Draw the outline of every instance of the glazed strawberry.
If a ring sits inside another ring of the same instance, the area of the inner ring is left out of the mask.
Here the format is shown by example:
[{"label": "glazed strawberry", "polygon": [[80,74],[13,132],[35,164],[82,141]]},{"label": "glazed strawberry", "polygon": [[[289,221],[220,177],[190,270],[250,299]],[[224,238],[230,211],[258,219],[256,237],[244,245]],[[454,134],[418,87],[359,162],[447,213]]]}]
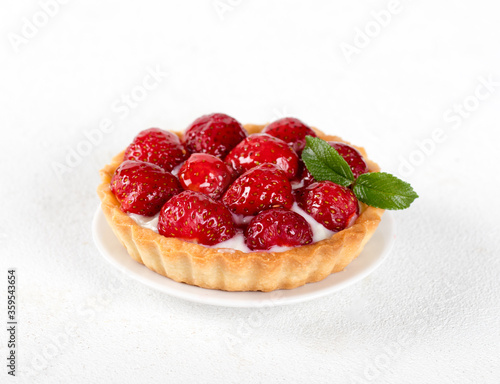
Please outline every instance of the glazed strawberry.
[{"label": "glazed strawberry", "polygon": [[274,164],[266,163],[251,169],[238,178],[229,188],[224,195],[222,200],[225,206],[229,208],[233,213],[247,215],[254,215],[264,210],[275,207],[291,208],[294,201],[291,185],[284,172]]},{"label": "glazed strawberry", "polygon": [[346,228],[355,221],[359,214],[359,206],[357,198],[351,190],[345,187],[336,184],[330,181],[321,181],[312,184],[297,191],[296,197],[298,205],[318,222],[328,229],[337,232]]},{"label": "glazed strawberry", "polygon": [[161,235],[168,237],[173,237],[205,245],[214,245],[232,238],[236,232],[231,213],[220,203],[202,193],[193,191],[185,191],[173,197],[162,207],[158,224],[158,230]]},{"label": "glazed strawberry", "polygon": [[181,192],[182,188],[177,178],[159,166],[149,163],[129,160],[123,162],[116,170],[111,180],[110,186],[111,190],[119,201],[124,212],[138,214],[146,216],[152,216],[159,212],[162,206],[173,196]]},{"label": "glazed strawberry", "polygon": [[245,232],[246,244],[252,250],[268,250],[274,246],[292,247],[297,246],[311,244],[313,240],[313,234],[310,226],[304,218],[296,212],[287,209],[277,208],[273,208],[262,212],[253,218]]},{"label": "glazed strawberry", "polygon": [[278,138],[282,140],[288,144],[300,155],[306,144],[305,138],[306,134],[315,137],[318,135],[308,126],[298,119],[289,117],[280,119],[268,125],[262,132]]},{"label": "glazed strawberry", "polygon": [[227,115],[219,113],[204,115],[197,119],[189,126],[184,134],[184,140],[189,151],[193,153],[206,153],[223,158],[240,142],[247,137],[247,133],[241,124],[233,118]]},{"label": "glazed strawberry", "polygon": [[184,163],[179,172],[178,177],[183,188],[195,191],[201,192],[215,199],[219,199],[231,183],[232,179],[231,172],[225,163],[219,158],[209,154],[196,153],[191,155],[189,159]]},{"label": "glazed strawberry", "polygon": [[170,132],[156,128],[151,128],[142,131],[136,136],[131,144],[127,148],[124,155],[124,160],[134,160],[147,162],[155,164],[161,167],[167,171],[170,171],[189,157],[189,153],[176,135]]},{"label": "glazed strawberry", "polygon": [[266,163],[270,163],[275,164],[284,171],[289,179],[293,179],[297,175],[299,167],[299,159],[296,153],[282,140],[266,134],[259,133],[250,135],[233,149],[224,161],[240,174],[261,164]]},{"label": "glazed strawberry", "polygon": [[346,161],[349,165],[353,173],[356,179],[360,174],[368,173],[368,169],[367,165],[362,156],[360,152],[351,146],[344,143],[338,142],[334,142],[330,141],[329,143]]}]

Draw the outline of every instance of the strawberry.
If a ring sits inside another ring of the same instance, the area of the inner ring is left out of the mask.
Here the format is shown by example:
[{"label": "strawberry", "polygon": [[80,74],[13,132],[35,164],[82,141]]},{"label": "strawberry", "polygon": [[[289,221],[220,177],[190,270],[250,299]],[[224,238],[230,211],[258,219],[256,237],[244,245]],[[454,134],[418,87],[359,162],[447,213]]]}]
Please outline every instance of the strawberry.
[{"label": "strawberry", "polygon": [[330,181],[316,182],[295,192],[298,205],[326,228],[335,232],[341,231],[351,225],[359,215],[359,206],[357,198],[351,190],[345,187],[336,184]]},{"label": "strawberry", "polygon": [[189,154],[180,140],[176,135],[170,132],[162,130],[158,128],[151,128],[142,131],[136,136],[131,144],[126,149],[124,157],[125,160],[134,160],[147,162],[155,164],[161,167],[167,171],[170,171],[189,157]]},{"label": "strawberry", "polygon": [[227,115],[219,113],[205,115],[195,120],[187,129],[184,134],[184,140],[189,151],[193,153],[206,153],[223,158],[240,142],[247,137],[247,133],[241,124],[233,118]]},{"label": "strawberry", "polygon": [[317,137],[316,133],[308,126],[298,119],[288,117],[290,118],[283,118],[275,121],[264,128],[263,132],[282,140],[288,144],[300,155],[306,144],[305,137],[307,135]]},{"label": "strawberry", "polygon": [[252,250],[268,250],[274,246],[294,247],[302,245],[311,244],[313,240],[313,234],[310,226],[304,218],[299,214],[291,210],[279,208],[273,208],[260,213],[252,219],[245,232],[246,244]]},{"label": "strawberry", "polygon": [[236,231],[231,214],[228,209],[218,202],[202,193],[193,191],[184,191],[171,199],[162,207],[158,224],[158,230],[161,235],[168,237],[174,237],[193,242],[210,246],[227,240],[231,238],[235,235]]},{"label": "strawberry", "polygon": [[223,196],[222,201],[233,213],[247,215],[254,215],[266,209],[277,207],[291,208],[294,201],[291,185],[284,172],[274,164],[266,163],[251,169],[238,178],[229,188]]},{"label": "strawberry", "polygon": [[117,168],[111,180],[110,186],[111,190],[121,204],[121,207],[124,212],[138,214],[146,216],[152,216],[159,212],[162,206],[173,196],[181,192],[182,188],[177,178],[159,166],[149,163],[137,161],[126,160]]},{"label": "strawberry", "polygon": [[196,153],[191,155],[189,159],[184,163],[179,172],[178,177],[183,188],[195,191],[201,192],[215,199],[219,199],[231,183],[232,179],[231,172],[225,163],[219,158],[209,154]]},{"label": "strawberry", "polygon": [[368,169],[367,165],[362,156],[360,152],[351,146],[344,143],[331,141],[327,143],[329,143],[346,161],[349,165],[353,173],[356,179],[360,174],[368,173]]},{"label": "strawberry", "polygon": [[240,174],[261,164],[266,163],[271,163],[275,164],[284,171],[289,179],[293,179],[297,175],[299,167],[299,159],[296,153],[282,140],[266,134],[261,133],[251,135],[241,142],[230,152],[224,161],[228,164]]}]

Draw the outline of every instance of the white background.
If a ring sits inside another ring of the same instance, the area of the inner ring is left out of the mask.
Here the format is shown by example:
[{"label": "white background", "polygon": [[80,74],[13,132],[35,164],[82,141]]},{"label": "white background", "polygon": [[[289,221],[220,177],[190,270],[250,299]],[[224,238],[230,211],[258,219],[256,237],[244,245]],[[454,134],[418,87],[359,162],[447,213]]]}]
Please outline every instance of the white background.
[{"label": "white background", "polygon": [[[498,383],[500,376],[500,336],[498,164],[500,81],[500,9],[497,1],[401,1],[388,21],[388,1],[307,1],[221,0],[218,13],[212,1],[68,1],[44,17],[41,5],[48,2],[4,0],[0,7],[0,213],[0,279],[6,279],[8,267],[18,268],[18,378],[7,377],[5,364],[0,364],[0,382],[30,383],[245,382],[322,383]],[[95,190],[99,182],[98,171],[141,130],[152,126],[181,131],[201,114],[221,111],[247,123],[263,123],[288,114],[364,147],[383,168],[410,181],[421,197],[408,210],[395,213],[398,234],[395,247],[387,262],[365,280],[338,293],[303,304],[269,309],[264,314],[254,309],[235,309],[194,304],[159,293],[123,276],[102,258],[91,240],[91,219],[99,203]],[[138,89],[149,70],[157,68],[166,73],[144,96]],[[142,100],[125,112],[121,98],[135,92]],[[7,333],[0,332],[0,360],[5,362]],[[112,132],[96,133],[107,118],[113,125]],[[489,79],[496,83],[488,92],[480,83]],[[0,309],[6,311],[6,293],[0,293]],[[349,44],[356,52],[347,57],[341,49]],[[95,143],[89,146],[85,135],[93,135]],[[357,36],[367,28],[372,37]],[[80,159],[75,156],[77,149],[86,153]],[[461,117],[453,108],[463,108]]]}]

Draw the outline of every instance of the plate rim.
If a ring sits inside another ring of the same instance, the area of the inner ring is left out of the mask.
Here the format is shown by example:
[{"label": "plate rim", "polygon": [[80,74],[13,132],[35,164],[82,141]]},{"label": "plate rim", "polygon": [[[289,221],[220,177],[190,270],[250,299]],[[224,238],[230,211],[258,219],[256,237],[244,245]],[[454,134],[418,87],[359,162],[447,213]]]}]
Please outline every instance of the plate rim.
[{"label": "plate rim", "polygon": [[[393,247],[396,235],[395,221],[391,212],[385,212],[380,223],[371,240],[376,236],[384,236],[386,243],[377,258],[359,272],[335,284],[322,287],[337,276],[348,271],[350,265],[358,263],[365,250],[342,271],[332,274],[319,282],[311,283],[289,290],[278,290],[270,292],[231,292],[208,289],[177,282],[155,272],[132,259],[123,245],[119,244],[128,258],[125,262],[119,263],[118,257],[111,255],[106,248],[100,228],[105,223],[112,236],[111,242],[115,241],[119,243],[119,239],[114,234],[105,217],[100,204],[93,216],[92,225],[92,232],[93,240],[100,254],[113,266],[129,277],[140,282],[145,285],[174,297],[193,302],[216,306],[246,308],[272,306],[290,305],[312,300],[337,292],[364,279],[379,267],[387,258]],[[131,264],[130,261],[136,264],[132,269],[123,264]],[[164,280],[160,283],[156,281],[158,277]]]}]

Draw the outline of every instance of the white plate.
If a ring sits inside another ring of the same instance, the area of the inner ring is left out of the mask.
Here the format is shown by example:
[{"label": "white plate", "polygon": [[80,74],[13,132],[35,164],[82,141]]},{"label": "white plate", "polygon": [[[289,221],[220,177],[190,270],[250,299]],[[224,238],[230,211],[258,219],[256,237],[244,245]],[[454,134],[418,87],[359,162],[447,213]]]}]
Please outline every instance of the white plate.
[{"label": "white plate", "polygon": [[360,255],[341,272],[335,273],[321,281],[290,290],[280,290],[272,292],[230,292],[206,289],[176,282],[154,272],[132,259],[112,231],[99,207],[94,217],[93,224],[93,237],[97,247],[107,261],[129,276],[144,284],[173,296],[194,302],[215,305],[234,307],[252,307],[273,306],[297,303],[306,301],[321,297],[340,290],[364,278],[382,264],[392,247],[395,237],[395,227],[394,220],[390,212],[386,212],[377,230]]}]

